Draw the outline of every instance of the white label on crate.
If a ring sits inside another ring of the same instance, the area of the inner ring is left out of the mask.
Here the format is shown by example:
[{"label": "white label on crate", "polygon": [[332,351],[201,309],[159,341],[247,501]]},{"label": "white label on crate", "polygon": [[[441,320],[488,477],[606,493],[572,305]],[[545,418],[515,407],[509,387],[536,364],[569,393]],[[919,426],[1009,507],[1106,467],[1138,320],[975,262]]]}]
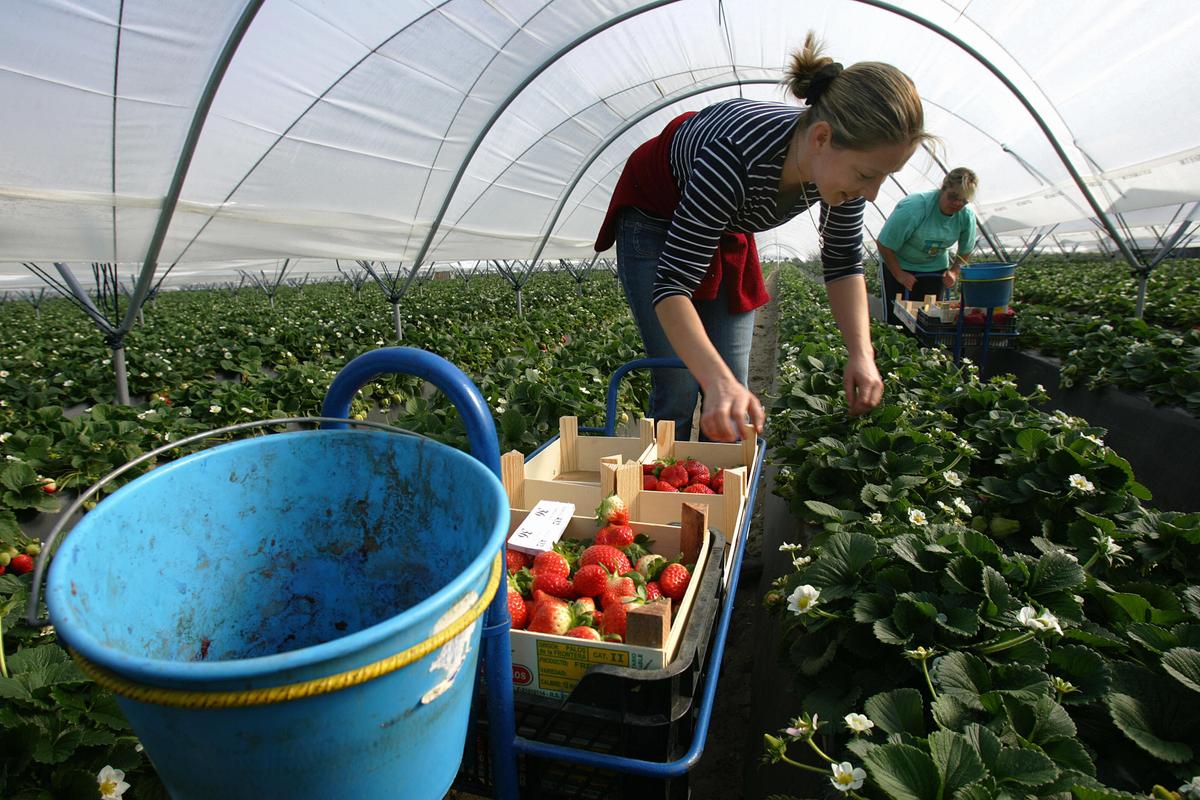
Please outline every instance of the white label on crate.
[{"label": "white label on crate", "polygon": [[518,551],[533,555],[552,549],[554,543],[558,541],[570,520],[575,508],[573,503],[543,500],[538,502],[508,540],[508,546]]}]

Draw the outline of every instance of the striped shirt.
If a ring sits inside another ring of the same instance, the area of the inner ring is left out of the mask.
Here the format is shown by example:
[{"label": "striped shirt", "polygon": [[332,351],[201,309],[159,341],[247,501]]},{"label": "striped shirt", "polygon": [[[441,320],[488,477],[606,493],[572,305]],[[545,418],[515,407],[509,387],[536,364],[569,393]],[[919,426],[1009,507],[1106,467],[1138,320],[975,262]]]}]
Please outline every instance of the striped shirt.
[{"label": "striped shirt", "polygon": [[[714,104],[682,123],[670,144],[670,169],[682,196],[672,219],[657,270],[653,298],[654,305],[670,295],[691,296],[704,278],[723,232],[754,233],[774,228],[802,213],[821,198],[815,183],[805,183],[801,198],[780,216],[777,209],[777,194],[788,146],[803,110],[786,104],[735,99]],[[819,227],[822,234],[821,256],[825,282],[862,273],[862,229],[865,201],[861,196],[833,208],[821,201]]]}]

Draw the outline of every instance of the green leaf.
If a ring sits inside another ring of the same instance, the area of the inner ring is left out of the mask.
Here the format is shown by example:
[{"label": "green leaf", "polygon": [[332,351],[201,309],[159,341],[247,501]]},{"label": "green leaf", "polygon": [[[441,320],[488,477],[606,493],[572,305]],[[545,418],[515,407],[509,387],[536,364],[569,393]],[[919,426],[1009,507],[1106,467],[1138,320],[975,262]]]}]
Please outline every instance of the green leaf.
[{"label": "green leaf", "polygon": [[1089,648],[1079,645],[1061,644],[1050,653],[1049,673],[1069,682],[1080,691],[1066,693],[1061,700],[1067,705],[1092,703],[1102,698],[1111,685],[1111,674],[1105,660],[1100,654]]},{"label": "green leaf", "polygon": [[945,619],[940,616],[935,617],[936,624],[954,635],[965,637],[971,637],[978,633],[980,626],[979,618],[973,610],[959,607],[950,607],[945,610],[944,615]]},{"label": "green leaf", "polygon": [[879,728],[887,733],[909,733],[919,737],[925,735],[923,699],[920,692],[911,688],[901,688],[889,692],[877,694],[868,699],[864,705],[864,712]]},{"label": "green leaf", "polygon": [[951,694],[941,693],[931,705],[931,713],[936,723],[941,727],[948,730],[963,731],[971,723],[973,718],[970,709]]},{"label": "green leaf", "polygon": [[1072,797],[1076,800],[1145,800],[1146,795],[1136,795],[1108,788],[1099,788],[1083,786],[1076,786],[1071,789]]},{"label": "green leaf", "polygon": [[1113,692],[1103,698],[1114,723],[1130,739],[1151,755],[1169,763],[1185,763],[1193,757],[1193,748],[1184,741],[1164,737],[1178,735],[1178,729],[1170,730],[1169,724],[1162,724],[1171,711],[1165,704],[1170,702],[1162,693],[1146,688],[1136,697],[1129,694]]},{"label": "green leaf", "polygon": [[931,756],[941,777],[943,795],[954,792],[985,777],[986,770],[978,754],[963,734],[950,731],[935,731],[928,736]]},{"label": "green leaf", "polygon": [[816,515],[841,521],[843,513],[842,510],[823,502],[812,500],[806,500],[804,504],[811,511]]},{"label": "green leaf", "polygon": [[1058,770],[1048,756],[1032,750],[1006,747],[1001,750],[991,771],[994,777],[1001,783],[1014,783],[1028,787],[1039,787],[1058,778]]},{"label": "green leaf", "polygon": [[997,762],[1002,750],[1002,744],[999,738],[989,729],[977,723],[970,723],[963,731],[966,738],[979,755],[983,764],[989,768]]},{"label": "green leaf", "polygon": [[1010,604],[1011,596],[1008,583],[998,571],[989,566],[983,569],[983,587],[985,595],[990,603],[994,606],[996,614],[1007,610]]},{"label": "green leaf", "polygon": [[37,483],[37,472],[25,462],[10,462],[0,473],[0,483],[13,492],[19,492],[23,489]]},{"label": "green leaf", "polygon": [[1138,622],[1129,624],[1125,631],[1128,636],[1156,654],[1160,654],[1180,644],[1176,636],[1163,627],[1149,623]]},{"label": "green leaf", "polygon": [[980,659],[972,655],[960,652],[952,652],[942,658],[938,665],[936,672],[940,687],[943,692],[954,697],[970,709],[983,710],[981,696],[992,689],[990,674],[987,665]]},{"label": "green leaf", "polygon": [[855,532],[839,531],[827,540],[816,560],[809,567],[806,577],[816,587],[822,590],[822,600],[833,600],[852,595],[863,569],[876,554],[876,544],[874,538],[869,535]]},{"label": "green leaf", "polygon": [[1095,765],[1087,751],[1077,738],[1062,738],[1049,741],[1044,741],[1040,743],[1042,749],[1060,769],[1069,769],[1094,778],[1096,774]]},{"label": "green leaf", "polygon": [[1162,666],[1165,671],[1185,686],[1195,692],[1200,692],[1200,650],[1180,646],[1169,651],[1162,657]]},{"label": "green leaf", "polygon": [[1061,590],[1073,589],[1084,582],[1085,574],[1079,564],[1064,552],[1054,551],[1043,555],[1039,558],[1027,588],[1030,595],[1037,597]]},{"label": "green leaf", "polygon": [[930,756],[913,746],[889,743],[873,749],[864,758],[870,777],[879,788],[894,800],[927,800],[937,797],[940,787],[940,778],[936,767]]},{"label": "green leaf", "polygon": [[1183,590],[1181,598],[1184,607],[1190,615],[1200,620],[1200,586],[1190,586]]},{"label": "green leaf", "polygon": [[1050,697],[1040,697],[1034,704],[1005,696],[1005,709],[1012,728],[1016,733],[1028,742],[1039,744],[1053,739],[1074,737],[1077,732],[1075,723],[1063,707]]},{"label": "green leaf", "polygon": [[1035,453],[1040,445],[1051,438],[1049,434],[1044,430],[1036,429],[1026,429],[1019,432],[1016,437],[1016,446],[1020,449],[1031,455]]}]

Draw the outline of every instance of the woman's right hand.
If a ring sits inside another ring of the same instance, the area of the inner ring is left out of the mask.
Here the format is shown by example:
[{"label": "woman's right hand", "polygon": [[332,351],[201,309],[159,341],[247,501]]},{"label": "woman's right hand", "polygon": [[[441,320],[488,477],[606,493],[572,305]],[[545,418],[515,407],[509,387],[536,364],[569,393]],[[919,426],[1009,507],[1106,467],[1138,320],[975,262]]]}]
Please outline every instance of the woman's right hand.
[{"label": "woman's right hand", "polygon": [[897,279],[900,284],[904,286],[905,289],[911,292],[915,286],[917,279],[915,275],[906,271],[901,271],[901,272]]},{"label": "woman's right hand", "polygon": [[765,412],[761,402],[751,391],[736,380],[722,382],[705,390],[700,424],[703,432],[709,439],[719,442],[736,442],[740,436],[742,426],[748,423],[760,434],[765,422]]}]

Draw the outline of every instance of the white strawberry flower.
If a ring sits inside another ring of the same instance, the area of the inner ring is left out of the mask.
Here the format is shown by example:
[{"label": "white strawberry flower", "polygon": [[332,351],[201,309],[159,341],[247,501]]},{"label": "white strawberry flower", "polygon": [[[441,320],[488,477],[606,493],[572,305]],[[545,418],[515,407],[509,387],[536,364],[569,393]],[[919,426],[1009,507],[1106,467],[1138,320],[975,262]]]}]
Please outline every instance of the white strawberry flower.
[{"label": "white strawberry flower", "polygon": [[873,524],[881,524],[883,520],[883,515],[879,512],[874,512],[869,515],[868,520]]},{"label": "white strawberry flower", "polygon": [[952,504],[962,513],[969,516],[973,513],[969,505],[960,497],[955,497]]},{"label": "white strawberry flower", "polygon": [[1096,490],[1093,483],[1080,474],[1076,473],[1069,476],[1068,481],[1071,488],[1078,490],[1084,493],[1091,493]]},{"label": "white strawberry flower", "polygon": [[810,718],[806,715],[792,720],[793,725],[785,729],[785,733],[790,736],[797,738],[804,738],[816,732],[819,726],[818,715],[814,714]]},{"label": "white strawberry flower", "polygon": [[[1184,344],[1184,340],[1180,337],[1176,337],[1171,340],[1171,344],[1176,347],[1182,346]],[[1192,779],[1195,780],[1197,779]]]},{"label": "white strawberry flower", "polygon": [[818,603],[820,590],[810,585],[803,585],[796,588],[788,598],[788,610],[797,615],[803,615],[808,613],[814,609]]},{"label": "white strawberry flower", "polygon": [[1200,798],[1200,776],[1194,776],[1186,783],[1179,787],[1178,793],[1187,797],[1194,798]]},{"label": "white strawberry flower", "polygon": [[130,788],[130,784],[124,781],[125,772],[107,765],[97,775],[97,781],[101,800],[118,800]]},{"label": "white strawberry flower", "polygon": [[849,713],[843,718],[849,730],[856,734],[869,732],[876,724],[865,715],[857,713]]},{"label": "white strawberry flower", "polygon": [[839,791],[843,793],[861,788],[866,778],[866,772],[861,768],[855,767],[849,762],[834,763],[832,767],[833,774],[830,780],[834,787]]},{"label": "white strawberry flower", "polygon": [[960,487],[962,483],[961,477],[954,471],[948,470],[943,473],[943,477],[947,484],[956,487]]},{"label": "white strawberry flower", "polygon": [[0,370],[0,378],[8,378],[10,373],[6,370]]},{"label": "white strawberry flower", "polygon": [[1041,625],[1041,629],[1047,631],[1052,630],[1062,636],[1063,631],[1057,617],[1045,608],[1038,617],[1036,621]]},{"label": "white strawberry flower", "polygon": [[1091,434],[1084,434],[1080,437],[1099,446],[1104,446],[1103,440]]},{"label": "white strawberry flower", "polygon": [[788,552],[797,551],[803,549],[804,545],[797,543],[792,543],[784,542],[778,548],[780,552]]},{"label": "white strawberry flower", "polygon": [[12,433],[10,432],[4,432],[0,434],[0,443],[7,441],[7,439],[11,437]]},{"label": "white strawberry flower", "polygon": [[925,514],[922,510],[915,508],[910,508],[908,514],[909,522],[914,525],[923,526],[927,524],[928,520]]},{"label": "white strawberry flower", "polygon": [[222,410],[221,406],[216,404],[211,404],[208,409],[209,413],[216,414]]},{"label": "white strawberry flower", "polygon": [[1103,333],[1108,333],[1114,330],[1113,326],[1109,324],[1105,324],[1100,326],[1099,331]]}]

